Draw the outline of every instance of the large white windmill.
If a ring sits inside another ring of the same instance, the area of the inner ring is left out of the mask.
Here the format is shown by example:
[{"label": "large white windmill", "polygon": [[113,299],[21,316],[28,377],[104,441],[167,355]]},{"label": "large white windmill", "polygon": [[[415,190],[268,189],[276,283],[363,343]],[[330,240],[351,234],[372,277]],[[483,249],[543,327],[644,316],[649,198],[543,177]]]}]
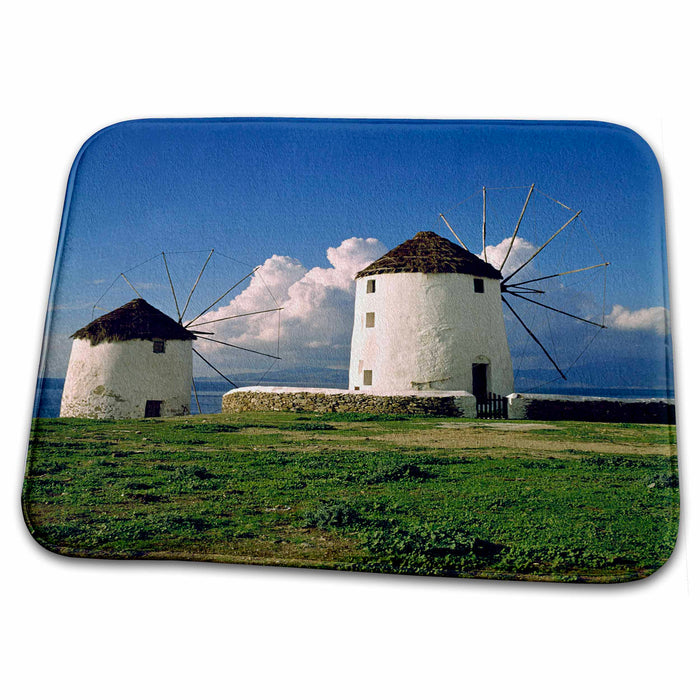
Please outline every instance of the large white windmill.
[{"label": "large white windmill", "polygon": [[[481,400],[491,393],[505,396],[513,391],[513,364],[506,331],[505,314],[527,333],[528,342],[557,371],[557,377],[565,379],[569,365],[563,366],[554,347],[556,331],[547,318],[538,320],[515,306],[524,305],[544,315],[553,314],[598,330],[604,328],[604,308],[597,308],[584,315],[577,305],[569,310],[550,303],[547,295],[571,301],[573,285],[562,285],[562,279],[575,279],[576,275],[605,270],[609,263],[600,257],[566,270],[565,261],[581,259],[582,245],[573,244],[574,253],[556,249],[555,241],[571,230],[582,215],[541,192],[541,196],[565,210],[564,220],[544,217],[527,223],[526,213],[536,191],[531,185],[514,214],[510,230],[500,243],[498,261],[487,257],[486,229],[504,236],[494,220],[487,225],[487,187],[474,194],[481,194],[481,255],[472,254],[442,213],[439,217],[458,241],[458,245],[430,231],[421,231],[356,274],[356,299],[349,374],[349,390],[383,394],[397,394],[420,390],[467,391]],[[552,272],[550,267],[537,267],[545,250],[556,253],[550,263],[563,266]],[[536,244],[517,238],[527,228],[530,238],[540,237]],[[555,229],[542,233],[550,222],[557,221]],[[543,327],[548,337],[541,337]]]},{"label": "large white windmill", "polygon": [[385,394],[398,394],[416,390],[465,391],[476,394],[491,392],[507,394],[513,391],[513,372],[500,299],[500,273],[475,255],[432,232],[423,231],[390,251],[357,274],[355,313],[350,362],[349,389]]}]

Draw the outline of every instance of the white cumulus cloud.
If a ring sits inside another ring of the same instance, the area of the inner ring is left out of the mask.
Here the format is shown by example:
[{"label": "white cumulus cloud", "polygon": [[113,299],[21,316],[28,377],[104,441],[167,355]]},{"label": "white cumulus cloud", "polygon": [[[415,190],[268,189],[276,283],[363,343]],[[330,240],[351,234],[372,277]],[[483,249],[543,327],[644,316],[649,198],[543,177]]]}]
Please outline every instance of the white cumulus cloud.
[{"label": "white cumulus cloud", "polygon": [[[299,261],[288,256],[274,255],[266,260],[252,277],[249,286],[226,305],[208,313],[200,322],[220,321],[199,328],[216,331],[216,339],[276,355],[278,334],[281,354],[285,364],[330,367],[346,365],[349,358],[349,346],[353,322],[355,274],[388,250],[378,239],[352,237],[326,251],[329,266],[308,269]],[[278,318],[276,313],[254,313],[280,306],[284,308]],[[221,360],[227,355],[225,348],[215,348]],[[207,344],[206,349],[211,354],[215,349]]]},{"label": "white cumulus cloud", "polygon": [[669,313],[666,308],[661,306],[644,308],[636,310],[630,310],[618,304],[614,304],[612,311],[606,318],[606,325],[624,331],[652,331],[661,336],[666,335],[669,331],[670,327],[669,320]]},{"label": "white cumulus cloud", "polygon": [[[506,263],[502,272],[505,277],[514,271],[530,258],[537,249],[533,244],[522,238],[516,238],[508,255],[508,249],[511,244],[511,237],[507,237],[495,246],[486,246],[486,260],[498,270],[507,253],[508,257]],[[483,254],[478,257],[484,257]]]}]

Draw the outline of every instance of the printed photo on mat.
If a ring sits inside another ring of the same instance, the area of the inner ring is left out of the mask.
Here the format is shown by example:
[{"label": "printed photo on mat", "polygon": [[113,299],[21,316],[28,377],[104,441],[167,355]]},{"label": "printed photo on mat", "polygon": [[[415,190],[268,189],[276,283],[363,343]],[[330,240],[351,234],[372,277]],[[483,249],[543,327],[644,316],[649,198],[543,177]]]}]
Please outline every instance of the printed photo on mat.
[{"label": "printed photo on mat", "polygon": [[75,557],[196,560],[405,574],[574,582],[622,582],[646,577],[660,567],[673,551],[678,525],[679,493],[662,185],[658,164],[647,144],[631,130],[605,123],[258,119],[138,120],[108,127],[85,142],[70,173],[50,298],[23,495],[24,518],[37,542],[54,552]]}]

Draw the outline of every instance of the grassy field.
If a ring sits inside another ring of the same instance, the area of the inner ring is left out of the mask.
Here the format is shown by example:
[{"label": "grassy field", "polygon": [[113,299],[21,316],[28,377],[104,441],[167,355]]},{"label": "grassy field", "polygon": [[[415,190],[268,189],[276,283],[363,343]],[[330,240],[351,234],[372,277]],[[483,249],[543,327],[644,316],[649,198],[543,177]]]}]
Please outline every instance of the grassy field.
[{"label": "grassy field", "polygon": [[23,500],[25,517],[36,540],[52,551],[73,556],[112,558],[185,559],[397,573],[560,581],[625,581],[650,575],[669,557],[676,539],[679,498],[673,426],[561,422],[543,423],[343,414],[252,413],[125,421],[37,418],[33,427]]}]

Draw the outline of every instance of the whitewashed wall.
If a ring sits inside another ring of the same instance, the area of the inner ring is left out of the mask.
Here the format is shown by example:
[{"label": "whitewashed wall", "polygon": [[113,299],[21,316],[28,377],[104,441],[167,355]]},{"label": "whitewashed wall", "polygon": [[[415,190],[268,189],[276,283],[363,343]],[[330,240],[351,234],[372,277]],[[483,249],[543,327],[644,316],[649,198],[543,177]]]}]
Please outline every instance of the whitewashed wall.
[{"label": "whitewashed wall", "polygon": [[[484,279],[484,293],[475,293],[472,276],[458,273],[394,273],[357,279],[349,380],[349,388],[376,393],[389,393],[422,389],[472,391],[472,363],[489,363],[488,390],[504,395],[513,392],[512,364],[505,330],[499,280]],[[366,328],[366,315],[369,311],[375,314],[375,328]],[[363,382],[364,370],[372,370],[372,386],[366,386]],[[367,282],[375,279],[375,293],[366,293]]]},{"label": "whitewashed wall", "polygon": [[189,412],[192,376],[192,359],[191,340],[166,340],[164,353],[154,353],[152,340],[134,340],[114,342],[104,342],[92,347],[89,340],[76,339],[73,343],[62,399],[60,416],[68,416],[96,418],[143,418],[147,400],[162,401],[161,416],[182,415]]}]

